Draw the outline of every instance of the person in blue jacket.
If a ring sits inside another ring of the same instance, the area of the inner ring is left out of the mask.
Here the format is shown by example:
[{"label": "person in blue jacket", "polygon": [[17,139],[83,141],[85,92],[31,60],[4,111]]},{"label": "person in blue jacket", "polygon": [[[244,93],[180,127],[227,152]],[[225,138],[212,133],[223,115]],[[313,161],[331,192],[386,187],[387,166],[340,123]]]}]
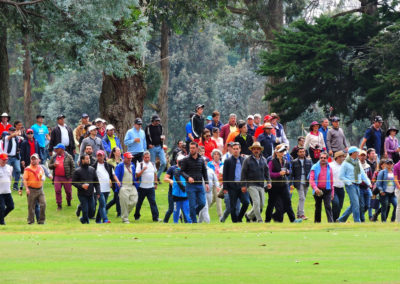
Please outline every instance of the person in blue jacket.
[{"label": "person in blue jacket", "polygon": [[102,140],[103,145],[104,149],[107,153],[107,157],[109,156],[111,152],[114,147],[118,147],[119,149],[123,149],[121,145],[120,140],[115,133],[115,129],[113,125],[109,124],[106,128],[106,134]]},{"label": "person in blue jacket", "polygon": [[[395,181],[395,176],[393,170],[393,160],[388,158],[385,162],[386,168],[380,171],[377,178],[376,187],[379,191],[379,198],[381,205],[381,216],[382,222],[386,222],[388,216],[390,203],[396,210],[397,204],[397,199],[395,195],[396,186]],[[393,223],[395,220],[395,209],[394,211],[391,220]]]},{"label": "person in blue jacket", "polygon": [[174,223],[179,223],[179,218],[181,209],[184,215],[184,216],[187,223],[192,223],[190,216],[189,203],[187,194],[186,189],[186,181],[181,172],[180,164],[184,156],[182,155],[177,158],[178,166],[175,170],[173,176],[172,193],[172,197],[174,202],[174,206],[173,219]]}]

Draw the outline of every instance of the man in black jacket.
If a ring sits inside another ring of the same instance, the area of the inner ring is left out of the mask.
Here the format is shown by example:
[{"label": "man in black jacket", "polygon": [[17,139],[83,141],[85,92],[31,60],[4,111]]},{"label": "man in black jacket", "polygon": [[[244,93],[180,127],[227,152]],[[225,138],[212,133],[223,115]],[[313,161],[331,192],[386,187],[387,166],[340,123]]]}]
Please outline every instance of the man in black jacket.
[{"label": "man in black jacket", "polygon": [[191,117],[192,134],[194,138],[194,141],[198,143],[200,140],[202,133],[204,129],[204,117],[202,116],[204,109],[204,105],[202,104],[197,104],[195,110],[195,115]]},{"label": "man in black jacket", "polygon": [[270,189],[271,187],[271,182],[268,165],[266,160],[261,153],[263,149],[259,142],[254,142],[250,149],[252,151],[252,155],[245,159],[242,169],[241,175],[241,179],[243,183],[242,190],[244,192],[248,191],[252,199],[253,207],[251,211],[246,215],[246,220],[252,220],[256,218],[257,222],[262,222],[261,212],[263,208],[265,201],[265,195],[264,182],[267,182],[267,188]]},{"label": "man in black jacket", "polygon": [[240,144],[241,150],[240,154],[243,155],[251,155],[251,151],[250,151],[249,147],[251,147],[253,143],[253,139],[251,135],[248,135],[248,131],[246,122],[242,121],[239,121],[238,123],[238,127],[240,132],[235,138],[235,142],[239,142]]},{"label": "man in black jacket", "polygon": [[89,166],[90,160],[89,156],[87,154],[83,154],[80,158],[80,167],[76,169],[73,175],[72,182],[74,186],[78,189],[78,197],[80,201],[82,210],[82,216],[80,220],[82,224],[89,224],[89,211],[93,214],[95,204],[94,195],[94,191],[96,191],[96,197],[99,198],[100,196],[100,187],[98,177],[96,171],[93,167]]},{"label": "man in black jacket", "polygon": [[206,191],[209,192],[208,177],[207,170],[205,164],[204,159],[198,154],[199,148],[197,143],[191,141],[189,151],[189,156],[182,160],[181,172],[183,176],[187,181],[186,189],[189,201],[190,212],[190,216],[193,223],[197,223],[197,215],[205,205],[205,192],[202,183],[204,179],[206,186]]},{"label": "man in black jacket", "polygon": [[165,153],[163,148],[163,144],[165,137],[163,134],[163,128],[161,124],[160,125],[161,120],[158,115],[153,115],[151,119],[151,123],[145,129],[145,133],[146,137],[147,147],[150,153],[152,163],[155,164],[156,160],[156,157],[158,157],[160,161],[160,166],[157,173],[157,178],[160,182],[160,177],[162,173],[163,173],[167,163]]},{"label": "man in black jacket", "polygon": [[[26,132],[27,138],[21,144],[20,148],[21,164],[23,168],[24,168],[30,165],[30,157],[36,152],[39,156],[42,164],[43,162],[43,158],[41,155],[41,153],[38,142],[34,139],[34,133],[32,129],[28,129]],[[31,152],[31,145],[33,145],[34,151],[35,152]]]},{"label": "man in black jacket", "polygon": [[[223,170],[223,190],[228,192],[230,204],[231,212],[230,211],[232,222],[234,223],[238,222],[242,222],[242,219],[249,205],[249,197],[247,192],[242,190],[241,181],[241,176],[242,166],[244,159],[240,154],[241,149],[239,142],[234,142],[232,146],[232,156],[225,160]],[[238,217],[236,215],[236,210],[235,210],[238,198],[242,204]]]},{"label": "man in black jacket", "polygon": [[297,158],[292,162],[291,185],[291,191],[295,188],[297,189],[299,197],[299,201],[297,211],[297,218],[302,218],[300,219],[306,220],[307,218],[304,212],[304,205],[309,185],[308,175],[309,175],[312,165],[312,161],[306,157],[306,150],[303,148],[298,148],[297,153]]},{"label": "man in black jacket", "polygon": [[64,123],[65,116],[61,114],[57,118],[57,126],[53,128],[49,144],[49,148],[50,156],[52,156],[53,149],[57,144],[62,143],[65,147],[67,152],[74,157],[75,153],[75,143],[72,129]]}]

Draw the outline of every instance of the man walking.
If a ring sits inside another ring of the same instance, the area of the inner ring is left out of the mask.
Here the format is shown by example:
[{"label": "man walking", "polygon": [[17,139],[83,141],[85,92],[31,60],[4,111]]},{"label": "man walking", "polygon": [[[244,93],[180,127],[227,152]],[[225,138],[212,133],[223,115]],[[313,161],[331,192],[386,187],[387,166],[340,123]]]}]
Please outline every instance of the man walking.
[{"label": "man walking", "polygon": [[341,151],[347,152],[348,148],[348,144],[345,137],[343,130],[339,127],[339,123],[340,119],[337,117],[333,117],[332,120],[332,128],[327,131],[326,145],[329,150],[329,155],[333,157],[336,152]]},{"label": "man walking", "polygon": [[82,224],[89,224],[89,215],[94,215],[95,206],[94,193],[98,199],[100,196],[100,187],[98,177],[94,168],[90,166],[90,159],[87,154],[83,154],[80,158],[80,166],[74,171],[72,179],[72,184],[77,188],[78,192],[78,196],[82,212],[82,216],[80,220]]},{"label": "man walking", "polygon": [[0,156],[0,225],[5,225],[4,219],[14,208],[14,204],[10,189],[11,185],[12,173],[12,167],[7,164],[8,155],[3,152]]},{"label": "man walking", "polygon": [[204,160],[199,154],[199,145],[195,142],[191,142],[189,148],[189,156],[182,160],[181,172],[187,181],[186,190],[189,198],[190,216],[193,223],[197,223],[197,215],[205,205],[205,192],[202,183],[204,179],[206,186],[207,193],[209,189],[208,182],[208,176],[207,171]]},{"label": "man walking", "polygon": [[119,190],[119,197],[121,209],[121,218],[123,223],[128,224],[129,222],[129,215],[137,203],[138,199],[138,193],[135,184],[136,180],[135,175],[135,166],[132,162],[133,155],[129,152],[124,153],[124,158],[123,163],[118,164],[115,170],[115,174],[120,182],[122,186],[117,186],[117,190]]},{"label": "man walking", "polygon": [[31,156],[31,161],[29,166],[25,168],[23,177],[23,181],[26,191],[28,202],[28,224],[34,224],[35,210],[35,206],[38,201],[40,209],[38,224],[45,224],[45,218],[46,202],[44,193],[43,188],[43,182],[45,179],[45,174],[43,169],[39,164],[39,155],[36,153]]},{"label": "man walking", "polygon": [[133,158],[133,162],[136,167],[137,162],[141,162],[143,159],[143,154],[144,152],[147,148],[146,137],[145,133],[141,128],[143,123],[141,118],[136,118],[134,122],[134,126],[132,129],[128,130],[125,136],[124,143],[127,147],[128,152],[132,153]]},{"label": "man walking", "polygon": [[122,144],[121,146],[120,140],[115,133],[115,129],[113,125],[110,124],[106,126],[106,134],[103,139],[102,141],[105,152],[106,150],[107,156],[109,156],[113,148],[117,147],[120,149],[122,149]]},{"label": "man walking", "polygon": [[141,181],[138,190],[139,197],[137,202],[135,214],[134,213],[135,220],[139,220],[141,215],[140,213],[141,207],[143,202],[146,197],[150,205],[152,216],[153,221],[156,222],[161,221],[159,218],[159,213],[156,202],[155,197],[155,191],[157,188],[157,170],[153,162],[151,162],[151,155],[149,151],[145,151],[143,155],[143,161],[138,164],[136,170],[136,178]]},{"label": "man walking", "polygon": [[[231,218],[233,223],[242,222],[242,219],[248,207],[249,203],[249,197],[247,192],[244,188],[242,192],[241,178],[242,166],[244,159],[240,154],[241,148],[239,142],[234,142],[232,146],[232,156],[225,160],[223,170],[223,190],[228,192],[230,204],[231,212]],[[236,206],[239,198],[242,204],[239,214],[240,215],[236,215]]]},{"label": "man walking", "polygon": [[[160,166],[157,173],[157,181],[160,181],[160,177],[164,170],[166,166],[166,158],[165,153],[163,149],[163,144],[165,137],[163,134],[163,128],[161,124],[160,125],[161,120],[158,115],[153,115],[151,119],[151,124],[147,126],[145,130],[147,147],[151,157],[151,161],[154,165],[157,157],[158,157],[160,161]],[[140,196],[139,199],[140,201]]]},{"label": "man walking", "polygon": [[89,133],[89,136],[82,141],[80,149],[80,155],[83,155],[85,151],[86,146],[88,145],[92,146],[92,157],[95,158],[96,156],[97,151],[102,150],[104,150],[102,139],[98,137],[97,136],[98,131],[96,127],[96,126],[91,125],[88,129]]},{"label": "man walking", "polygon": [[339,177],[340,171],[341,166],[346,157],[346,155],[343,151],[339,151],[334,154],[334,161],[328,164],[332,170],[334,187],[334,198],[332,201],[332,209],[333,219],[334,221],[338,219],[340,215],[343,205],[345,194],[344,189],[344,185],[343,181],[341,181]]},{"label": "man walking", "polygon": [[22,143],[22,138],[18,136],[15,127],[10,127],[8,131],[10,131],[8,135],[6,131],[2,133],[6,135],[3,142],[4,142],[3,147],[4,145],[4,151],[8,156],[8,163],[13,169],[13,177],[14,179],[13,190],[17,191],[18,190],[18,186],[21,174],[20,151],[21,141]]},{"label": "man walking", "polygon": [[67,205],[71,207],[72,193],[72,177],[75,169],[75,165],[73,157],[65,151],[65,147],[61,142],[54,147],[55,153],[50,159],[49,164],[49,169],[53,170],[54,184],[56,199],[57,206],[57,210],[62,210],[62,188],[63,186],[66,196]]},{"label": "man walking", "polygon": [[[250,149],[252,154],[244,160],[241,173],[242,186],[241,190],[244,192],[248,191],[252,200],[253,207],[251,211],[246,214],[246,220],[253,220],[253,218],[256,218],[257,222],[263,222],[261,215],[262,210],[265,202],[265,195],[264,182],[267,182],[267,189],[271,189],[271,182],[267,160],[263,157],[261,153],[263,149],[259,142],[254,142]],[[231,200],[231,208],[233,208],[236,203],[236,199],[233,204]]]},{"label": "man walking", "polygon": [[354,222],[361,222],[360,217],[360,190],[359,186],[363,180],[367,185],[367,186],[371,186],[371,182],[362,169],[358,158],[360,150],[357,147],[353,146],[349,148],[348,154],[350,154],[343,163],[340,170],[339,179],[343,181],[350,200],[350,205],[341,216],[336,220],[339,222],[346,222],[351,213],[353,214]]},{"label": "man walking", "polygon": [[361,143],[360,147],[362,150],[365,144],[368,148],[374,148],[379,159],[383,153],[384,143],[385,136],[381,128],[382,124],[383,124],[383,120],[381,116],[376,116],[374,119],[373,124],[371,127],[366,130],[364,137]]},{"label": "man walking", "polygon": [[53,151],[53,150],[56,145],[60,143],[62,143],[65,147],[65,151],[66,151],[72,156],[74,156],[75,152],[75,144],[72,130],[69,126],[65,124],[65,116],[61,114],[57,118],[57,126],[52,129],[51,136],[49,146],[49,152],[51,156]]},{"label": "man walking", "polygon": [[43,160],[42,153],[40,149],[38,142],[34,139],[34,133],[32,129],[28,129],[26,132],[27,139],[24,140],[21,144],[20,148],[21,164],[23,168],[29,166],[30,162],[30,157],[35,153],[39,154],[40,160]]},{"label": "man walking", "polygon": [[36,117],[36,124],[32,125],[31,128],[33,132],[34,139],[38,142],[39,146],[39,151],[40,151],[39,155],[41,158],[41,162],[44,163],[48,156],[45,150],[46,145],[46,141],[51,139],[50,138],[49,132],[47,126],[43,124],[43,119],[44,121],[45,116],[39,113]]},{"label": "man walking", "polygon": [[304,206],[308,190],[309,185],[309,181],[307,177],[308,177],[312,166],[312,160],[306,157],[306,150],[303,148],[297,148],[297,152],[296,154],[297,158],[293,160],[292,164],[291,181],[291,191],[295,188],[298,190],[299,201],[297,209],[297,218],[305,220],[309,219],[305,215]]},{"label": "man walking", "polygon": [[325,212],[326,212],[327,220],[329,223],[333,222],[333,217],[331,205],[331,201],[334,197],[334,191],[333,174],[328,162],[329,155],[325,152],[322,152],[319,157],[319,161],[312,166],[310,173],[310,177],[309,181],[313,191],[315,202],[315,208],[314,223],[321,223],[321,217],[322,201],[324,202]]}]

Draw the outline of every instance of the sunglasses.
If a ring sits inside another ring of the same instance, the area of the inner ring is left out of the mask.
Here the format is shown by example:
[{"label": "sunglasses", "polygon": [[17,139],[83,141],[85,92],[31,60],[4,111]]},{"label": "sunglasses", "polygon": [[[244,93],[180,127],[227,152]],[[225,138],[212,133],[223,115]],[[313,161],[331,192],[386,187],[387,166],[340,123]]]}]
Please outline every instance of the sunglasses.
[{"label": "sunglasses", "polygon": [[326,157],[320,157],[320,160],[326,160],[328,158]]},{"label": "sunglasses", "polygon": [[31,132],[27,133],[27,135],[34,135],[32,134],[34,133]]}]

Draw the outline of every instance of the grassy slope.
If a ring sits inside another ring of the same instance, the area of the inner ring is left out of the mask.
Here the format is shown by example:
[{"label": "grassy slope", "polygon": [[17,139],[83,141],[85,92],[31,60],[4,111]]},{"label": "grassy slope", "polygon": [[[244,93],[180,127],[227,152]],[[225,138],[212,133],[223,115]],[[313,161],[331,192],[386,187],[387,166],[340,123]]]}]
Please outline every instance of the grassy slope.
[{"label": "grassy slope", "polygon": [[[140,221],[125,225],[120,223],[112,209],[109,214],[112,224],[91,224],[87,226],[81,225],[74,214],[77,202],[75,189],[73,207],[66,207],[60,212],[56,211],[54,192],[50,185],[46,186],[47,210],[47,222],[45,226],[26,226],[26,198],[15,195],[16,209],[6,218],[7,226],[0,228],[0,282],[65,282],[69,280],[91,282],[119,280],[128,280],[140,283],[166,282],[171,283],[194,282],[199,283],[210,282],[219,283],[229,281],[235,283],[247,282],[251,279],[257,283],[269,281],[284,283],[293,282],[332,282],[398,282],[400,277],[399,225],[374,223],[360,224],[313,224],[311,220],[298,224],[245,224],[217,223],[215,206],[211,208],[212,223],[195,225],[153,224],[147,201],[143,207],[143,217]],[[156,194],[161,218],[167,207],[166,197],[167,189],[165,183]],[[307,199],[306,212],[311,218],[313,211],[313,199],[310,193]],[[292,199],[297,206],[297,195]]]}]

